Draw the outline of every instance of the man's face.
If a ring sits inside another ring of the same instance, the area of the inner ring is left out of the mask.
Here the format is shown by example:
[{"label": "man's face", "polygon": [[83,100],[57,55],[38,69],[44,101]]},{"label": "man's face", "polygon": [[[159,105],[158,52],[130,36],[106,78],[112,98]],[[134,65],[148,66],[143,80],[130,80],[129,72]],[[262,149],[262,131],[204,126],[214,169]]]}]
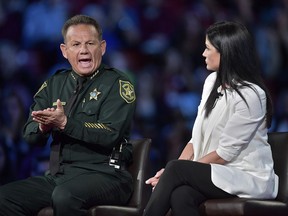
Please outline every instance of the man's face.
[{"label": "man's face", "polygon": [[106,43],[104,40],[100,41],[99,38],[98,33],[94,26],[90,25],[81,24],[77,25],[69,26],[66,36],[65,44],[61,44],[60,48],[64,57],[68,60],[72,67],[75,72],[81,76],[88,76],[92,74],[99,66],[101,64],[102,58],[105,52],[106,48]]}]

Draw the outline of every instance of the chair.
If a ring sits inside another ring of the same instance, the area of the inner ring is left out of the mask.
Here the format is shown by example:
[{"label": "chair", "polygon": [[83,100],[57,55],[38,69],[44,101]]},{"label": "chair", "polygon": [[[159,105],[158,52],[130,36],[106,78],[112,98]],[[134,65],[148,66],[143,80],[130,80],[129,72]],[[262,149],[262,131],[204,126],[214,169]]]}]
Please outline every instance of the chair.
[{"label": "chair", "polygon": [[[150,186],[145,184],[145,180],[149,177],[149,153],[151,145],[151,139],[146,138],[144,139],[132,140],[131,142],[133,146],[133,162],[128,168],[129,172],[132,174],[134,182],[134,191],[127,205],[123,206],[107,205],[103,205],[95,206],[89,209],[88,216],[137,216],[142,215],[144,209],[147,203],[150,196],[151,190]],[[50,207],[46,207],[38,212],[37,216],[53,216],[53,209]]]},{"label": "chair", "polygon": [[[268,141],[271,146],[274,163],[274,169],[279,178],[279,191],[277,196],[275,200],[265,200],[242,198],[238,198],[216,199],[207,200],[201,204],[199,209],[201,216],[288,216],[288,132],[273,132],[268,134]],[[170,216],[171,212],[170,210],[166,216]]]},{"label": "chair", "polygon": [[274,163],[274,168],[275,172],[279,177],[279,191],[277,196],[275,200],[263,200],[240,198],[218,199],[208,200],[200,206],[201,215],[206,216],[226,215],[241,216],[283,216],[288,216],[288,132],[273,132],[268,134],[268,141],[271,146]]}]

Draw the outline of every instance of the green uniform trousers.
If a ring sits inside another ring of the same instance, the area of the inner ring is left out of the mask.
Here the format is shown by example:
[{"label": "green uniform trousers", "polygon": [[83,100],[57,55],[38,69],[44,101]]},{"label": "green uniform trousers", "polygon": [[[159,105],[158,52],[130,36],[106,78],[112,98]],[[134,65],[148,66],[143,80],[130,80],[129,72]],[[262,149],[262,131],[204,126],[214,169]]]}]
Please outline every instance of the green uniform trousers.
[{"label": "green uniform trousers", "polygon": [[[55,176],[49,175],[32,177],[7,184],[0,187],[0,216],[35,216],[40,209],[49,205],[53,206],[55,216],[64,216],[72,215],[74,216],[87,215],[88,208],[94,205],[107,204],[125,204],[128,200],[132,191],[132,180],[130,174],[124,170],[117,170],[107,165],[105,172],[99,171],[89,171],[77,168],[69,168],[65,170],[65,175],[61,174]],[[107,169],[110,169],[110,173],[107,173]]]}]

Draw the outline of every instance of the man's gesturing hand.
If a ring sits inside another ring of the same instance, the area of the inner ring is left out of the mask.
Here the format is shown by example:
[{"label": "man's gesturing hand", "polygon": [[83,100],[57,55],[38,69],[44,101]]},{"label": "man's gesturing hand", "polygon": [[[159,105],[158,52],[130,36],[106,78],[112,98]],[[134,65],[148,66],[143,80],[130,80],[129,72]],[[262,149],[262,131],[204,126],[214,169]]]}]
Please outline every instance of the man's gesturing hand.
[{"label": "man's gesturing hand", "polygon": [[64,129],[67,122],[67,118],[64,112],[64,109],[60,100],[58,98],[57,103],[57,108],[47,108],[43,110],[35,111],[32,112],[31,115],[32,116],[34,121],[39,123],[39,127],[41,131],[45,133],[46,132],[50,131],[53,127],[58,128],[62,130]]}]

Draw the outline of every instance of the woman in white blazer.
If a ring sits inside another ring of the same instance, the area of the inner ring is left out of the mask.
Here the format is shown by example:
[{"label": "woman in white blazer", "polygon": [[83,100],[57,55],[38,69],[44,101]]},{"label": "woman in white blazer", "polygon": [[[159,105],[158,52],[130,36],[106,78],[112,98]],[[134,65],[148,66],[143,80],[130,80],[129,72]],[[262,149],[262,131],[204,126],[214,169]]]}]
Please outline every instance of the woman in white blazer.
[{"label": "woman in white blazer", "polygon": [[192,137],[182,152],[178,160],[170,161],[165,168],[157,172],[155,176],[145,182],[153,186],[153,192],[143,214],[147,216],[164,216],[171,207],[174,216],[199,215],[198,207],[203,201],[213,198],[245,197],[249,198],[272,199],[276,197],[278,190],[278,176],[274,173],[271,149],[267,141],[267,133],[271,123],[272,115],[272,102],[266,86],[262,81],[252,38],[245,26],[239,23],[225,21],[215,23],[207,29],[205,42],[206,48],[203,54],[208,70],[214,71],[206,78],[203,89],[201,102],[198,108],[198,112],[192,132]]}]

